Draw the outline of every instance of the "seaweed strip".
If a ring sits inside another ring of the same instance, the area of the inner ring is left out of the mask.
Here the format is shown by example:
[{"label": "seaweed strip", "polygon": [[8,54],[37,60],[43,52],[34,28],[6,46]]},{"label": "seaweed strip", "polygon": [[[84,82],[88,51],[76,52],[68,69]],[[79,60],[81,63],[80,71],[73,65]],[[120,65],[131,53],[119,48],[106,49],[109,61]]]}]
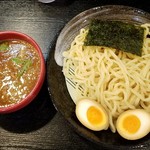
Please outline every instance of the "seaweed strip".
[{"label": "seaweed strip", "polygon": [[89,27],[89,30],[84,43],[85,46],[103,46],[110,47],[127,52],[141,56],[142,54],[143,41],[144,33],[144,28],[132,24],[126,23],[119,21],[106,21],[96,20],[92,20]]}]

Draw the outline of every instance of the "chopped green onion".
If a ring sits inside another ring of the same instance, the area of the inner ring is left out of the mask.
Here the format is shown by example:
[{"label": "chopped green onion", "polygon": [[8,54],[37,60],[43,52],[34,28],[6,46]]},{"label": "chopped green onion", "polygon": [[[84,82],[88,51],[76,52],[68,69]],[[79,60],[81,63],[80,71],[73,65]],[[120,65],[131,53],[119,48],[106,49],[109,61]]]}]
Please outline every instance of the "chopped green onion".
[{"label": "chopped green onion", "polygon": [[11,59],[13,60],[12,61],[16,63],[17,64],[23,64],[24,62],[25,61],[20,58],[16,57]]},{"label": "chopped green onion", "polygon": [[2,42],[4,43],[0,43],[0,52],[2,52],[8,50],[9,46],[8,42]]},{"label": "chopped green onion", "polygon": [[32,63],[32,61],[30,60],[26,60],[22,68],[18,74],[19,77],[23,75],[25,71],[26,72],[27,71]]},{"label": "chopped green onion", "polygon": [[25,72],[28,70],[32,63],[33,62],[29,59],[27,59],[25,60],[18,57],[14,58],[12,58],[12,60],[15,64],[20,65],[22,66],[20,71],[18,73],[18,77],[21,77],[24,73]]}]

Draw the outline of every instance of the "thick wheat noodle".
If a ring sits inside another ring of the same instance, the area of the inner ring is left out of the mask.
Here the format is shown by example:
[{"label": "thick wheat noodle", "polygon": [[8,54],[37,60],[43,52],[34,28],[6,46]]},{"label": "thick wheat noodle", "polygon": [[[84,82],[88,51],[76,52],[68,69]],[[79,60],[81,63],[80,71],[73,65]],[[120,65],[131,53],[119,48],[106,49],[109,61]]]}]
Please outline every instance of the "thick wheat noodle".
[{"label": "thick wheat noodle", "polygon": [[[84,46],[84,40],[86,35],[88,31],[87,29],[81,29],[80,33],[75,38],[71,45],[70,49],[63,53],[64,58],[63,71],[65,77],[69,78],[75,82],[77,82],[76,86],[80,86],[84,89],[82,94],[80,98],[87,98],[92,99],[99,102],[103,106],[107,112],[109,116],[109,122],[110,128],[114,133],[116,130],[115,123],[118,116],[124,111],[128,109],[142,108],[149,112],[150,112],[150,39],[146,37],[149,33],[150,24],[143,24],[142,27],[145,28],[144,41],[142,55],[142,57],[137,56],[132,54],[123,52],[118,50],[106,47],[90,46]],[[72,68],[74,71],[73,75],[69,73],[69,68]]]}]

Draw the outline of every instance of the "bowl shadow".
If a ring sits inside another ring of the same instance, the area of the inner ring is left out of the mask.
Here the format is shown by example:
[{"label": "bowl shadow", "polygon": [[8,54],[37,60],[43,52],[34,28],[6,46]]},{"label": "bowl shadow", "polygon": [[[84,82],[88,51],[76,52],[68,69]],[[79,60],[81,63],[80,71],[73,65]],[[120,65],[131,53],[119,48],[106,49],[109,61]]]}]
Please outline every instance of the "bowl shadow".
[{"label": "bowl shadow", "polygon": [[38,95],[37,96],[29,105],[22,109],[12,113],[8,114],[1,114],[0,117],[0,127],[2,127],[4,129],[10,131],[8,132],[21,133],[25,133],[37,130],[46,124],[53,118],[56,113],[56,110],[53,105],[50,98],[47,87],[47,83],[46,80],[45,80],[41,89]]}]

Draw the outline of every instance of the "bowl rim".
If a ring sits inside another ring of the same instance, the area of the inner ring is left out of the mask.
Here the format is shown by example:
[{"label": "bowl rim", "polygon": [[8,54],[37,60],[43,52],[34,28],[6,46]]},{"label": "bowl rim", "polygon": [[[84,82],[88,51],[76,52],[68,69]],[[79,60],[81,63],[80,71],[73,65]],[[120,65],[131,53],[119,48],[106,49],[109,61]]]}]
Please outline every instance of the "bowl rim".
[{"label": "bowl rim", "polygon": [[[134,7],[130,6],[120,5],[106,5],[102,6],[99,6],[87,9],[79,13],[67,22],[66,24],[59,33],[54,46],[55,47],[50,50],[54,51],[54,55],[51,51],[49,54],[48,61],[50,61],[54,59],[56,64],[57,64],[58,68],[62,68],[62,64],[58,63],[60,62],[56,60],[56,49],[59,49],[58,45],[59,45],[61,40],[65,38],[59,37],[63,35],[65,35],[67,31],[65,30],[71,30],[69,29],[73,27],[69,27],[72,22],[73,22],[81,16],[82,16],[82,20],[84,20],[84,15],[86,15],[86,13],[92,10],[93,12],[93,10],[97,11],[98,9],[101,10],[108,8],[116,8],[114,7],[129,9],[135,13],[144,16],[150,20],[150,13],[147,12],[139,8]],[[109,144],[108,142],[108,144],[101,142],[100,143],[91,138],[89,140],[87,137],[84,133],[79,131],[78,127],[75,126],[72,122],[74,121],[71,116],[66,117],[65,111],[62,110],[61,105],[58,104],[54,94],[53,91],[52,86],[49,82],[48,85],[48,87],[50,95],[52,99],[52,101],[57,111],[61,113],[62,115],[72,128],[73,129],[83,137],[91,142],[95,143],[96,144],[105,148],[120,149],[127,149],[125,148],[131,149],[135,148],[140,149],[142,149],[141,144],[138,143],[134,145],[114,145],[113,143]],[[145,146],[149,146],[146,140],[145,142],[142,142],[147,145],[143,145],[143,148],[145,148]],[[48,69],[47,73],[51,72],[50,71],[50,69]],[[50,68],[48,65],[50,63],[47,63],[47,67]],[[77,24],[77,22],[74,23]],[[61,99],[63,99],[62,96]],[[51,56],[52,55],[54,56]],[[53,57],[55,58],[52,58]]]},{"label": "bowl rim", "polygon": [[[119,10],[121,14],[122,13],[127,13],[127,10],[130,13],[135,13],[136,15],[140,14],[141,16],[147,18],[145,19],[149,19],[150,17],[150,13],[147,12],[142,9],[136,7],[124,5],[101,5],[103,6],[98,6],[87,9],[79,13],[70,19],[65,25],[60,32],[56,41],[55,51],[54,55],[56,63],[60,66],[62,66],[62,59],[63,61],[62,54],[62,46],[61,48],[60,44],[63,39],[62,38],[63,35],[65,37],[69,31],[75,28],[80,24],[87,22],[88,22],[89,18],[91,18],[93,14],[96,14],[100,12],[98,11],[104,12],[108,10],[115,9],[116,9],[115,11]],[[135,17],[135,19],[134,22],[136,19]],[[59,50],[60,48],[60,52]]]},{"label": "bowl rim", "polygon": [[[15,40],[13,39],[21,40],[25,41],[32,45],[36,50],[39,56],[41,64],[40,62],[40,69],[39,78],[38,78],[36,83],[34,87],[28,95],[17,103],[4,107],[0,107],[0,114],[10,113],[13,112],[17,111],[26,106],[32,101],[33,101],[35,97],[36,97],[40,90],[43,84],[45,77],[46,70],[45,67],[45,62],[43,54],[41,49],[37,42],[31,37],[28,35],[22,32],[11,30],[7,30],[3,31],[0,31],[0,36],[6,35],[6,39],[5,37],[4,40]],[[2,40],[0,40],[1,41],[3,41],[3,39]]]}]

